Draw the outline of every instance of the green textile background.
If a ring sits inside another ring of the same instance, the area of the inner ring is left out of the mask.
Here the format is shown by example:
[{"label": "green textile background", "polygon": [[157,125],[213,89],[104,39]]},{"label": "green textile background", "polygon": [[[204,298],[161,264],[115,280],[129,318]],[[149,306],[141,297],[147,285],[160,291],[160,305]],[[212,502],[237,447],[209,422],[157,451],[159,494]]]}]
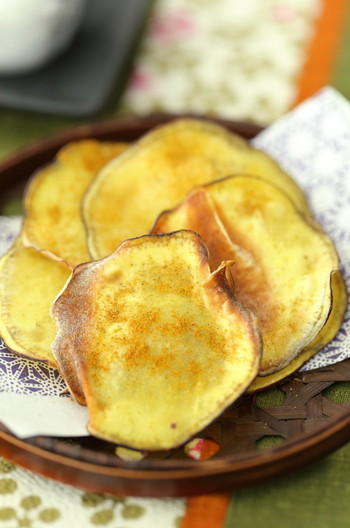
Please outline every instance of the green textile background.
[{"label": "green textile background", "polygon": [[312,466],[306,468],[291,476],[282,477],[233,493],[226,519],[225,528],[312,528],[349,528],[350,524],[350,443]]}]

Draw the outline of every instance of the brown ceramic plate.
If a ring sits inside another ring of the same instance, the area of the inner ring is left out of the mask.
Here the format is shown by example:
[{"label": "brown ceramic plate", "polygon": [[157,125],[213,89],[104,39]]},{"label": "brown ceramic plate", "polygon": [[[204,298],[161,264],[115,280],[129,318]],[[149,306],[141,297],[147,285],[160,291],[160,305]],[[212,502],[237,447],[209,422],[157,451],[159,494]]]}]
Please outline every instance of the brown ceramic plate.
[{"label": "brown ceramic plate", "polygon": [[[155,497],[182,496],[219,492],[235,489],[293,471],[319,459],[339,447],[350,439],[350,403],[337,403],[329,398],[329,387],[336,383],[350,381],[350,360],[329,367],[298,374],[278,388],[280,405],[267,406],[264,395],[245,397],[225,411],[222,415],[201,433],[202,437],[212,438],[221,448],[210,460],[197,461],[187,458],[182,448],[161,454],[155,454],[137,463],[126,463],[114,456],[114,445],[89,437],[68,439],[45,437],[36,437],[26,440],[20,440],[0,425],[0,454],[14,462],[37,473],[92,492]],[[0,165],[0,189],[3,197],[12,193],[19,193],[32,172],[52,159],[59,148],[67,142],[81,138],[93,137],[102,140],[133,141],[154,126],[174,118],[174,116],[152,116],[148,118],[117,120],[81,127],[28,147]],[[259,127],[249,124],[225,121],[220,121],[224,126],[248,139],[252,138],[260,131]],[[263,448],[266,438],[276,441],[275,447]]]}]

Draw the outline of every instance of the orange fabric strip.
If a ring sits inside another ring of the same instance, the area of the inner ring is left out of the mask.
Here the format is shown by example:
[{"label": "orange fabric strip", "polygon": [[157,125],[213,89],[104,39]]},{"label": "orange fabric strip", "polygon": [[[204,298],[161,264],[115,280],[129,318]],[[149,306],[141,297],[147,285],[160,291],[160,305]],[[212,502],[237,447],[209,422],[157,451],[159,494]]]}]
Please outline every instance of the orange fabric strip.
[{"label": "orange fabric strip", "polygon": [[296,100],[294,101],[293,106],[312,95],[326,85],[330,83],[332,70],[335,64],[337,51],[340,45],[343,26],[345,23],[346,16],[347,0],[323,0],[323,8],[315,25],[315,34],[308,51],[307,58],[298,81]]},{"label": "orange fabric strip", "polygon": [[215,494],[211,495],[205,495],[189,498],[187,502],[187,506],[185,515],[180,528],[223,528],[226,513],[230,500],[230,494]]}]

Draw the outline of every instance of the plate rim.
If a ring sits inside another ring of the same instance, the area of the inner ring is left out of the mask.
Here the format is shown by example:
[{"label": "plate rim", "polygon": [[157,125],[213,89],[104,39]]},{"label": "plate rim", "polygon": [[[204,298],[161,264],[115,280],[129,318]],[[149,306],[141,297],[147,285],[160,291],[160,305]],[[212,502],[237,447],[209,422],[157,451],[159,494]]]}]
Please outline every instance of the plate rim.
[{"label": "plate rim", "polygon": [[261,450],[258,457],[252,452],[245,453],[234,461],[232,454],[222,458],[203,461],[189,461],[189,467],[154,469],[137,468],[136,463],[125,463],[125,467],[112,467],[75,459],[50,451],[28,441],[19,439],[9,432],[0,423],[0,454],[17,464],[38,474],[94,493],[107,493],[158,498],[171,496],[175,497],[231,491],[262,482],[276,477],[285,476],[309,465],[332,452],[347,442],[350,436],[350,412],[347,410],[330,425],[327,423],[311,432],[285,442],[279,446]]}]

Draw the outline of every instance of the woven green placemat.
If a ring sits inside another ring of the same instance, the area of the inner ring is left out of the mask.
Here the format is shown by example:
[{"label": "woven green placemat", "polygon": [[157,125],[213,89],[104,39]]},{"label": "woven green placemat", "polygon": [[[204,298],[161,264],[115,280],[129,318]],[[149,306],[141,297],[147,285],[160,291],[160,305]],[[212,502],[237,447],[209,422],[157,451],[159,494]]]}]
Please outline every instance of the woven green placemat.
[{"label": "woven green placemat", "polygon": [[310,528],[314,526],[318,528],[348,528],[350,516],[350,503],[348,499],[350,495],[350,443],[314,465],[301,471],[294,475],[281,478],[233,493],[224,528]]}]

